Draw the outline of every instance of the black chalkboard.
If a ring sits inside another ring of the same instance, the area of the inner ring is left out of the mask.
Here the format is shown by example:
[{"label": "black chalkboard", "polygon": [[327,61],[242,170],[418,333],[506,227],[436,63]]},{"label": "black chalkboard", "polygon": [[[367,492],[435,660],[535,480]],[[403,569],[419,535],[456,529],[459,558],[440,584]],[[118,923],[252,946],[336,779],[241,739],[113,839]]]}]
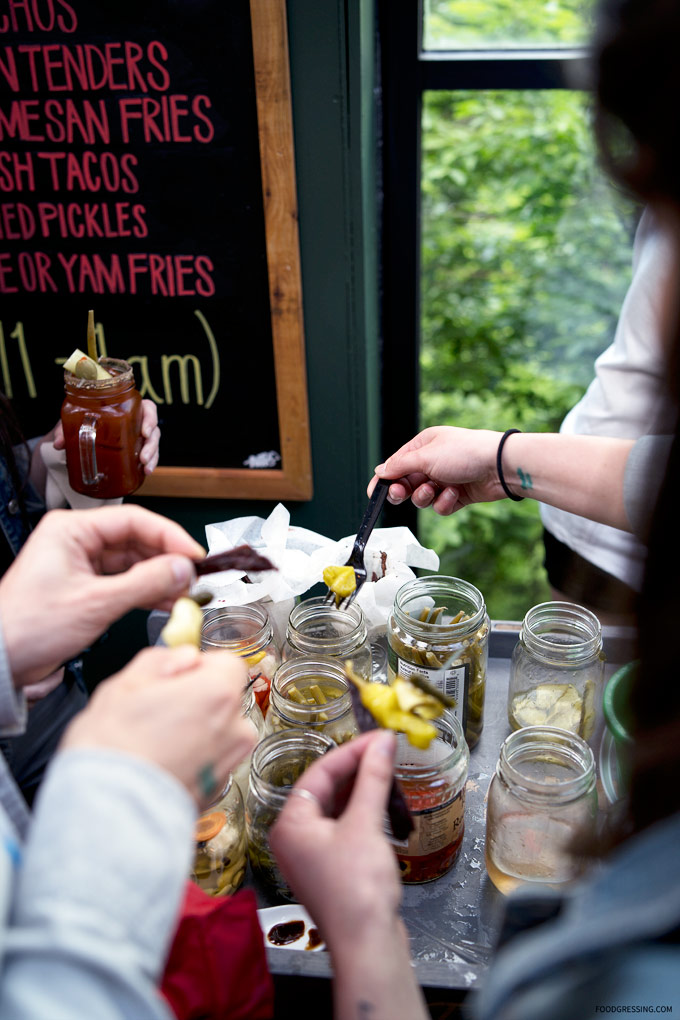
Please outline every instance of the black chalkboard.
[{"label": "black chalkboard", "polygon": [[[285,461],[292,444],[308,449],[298,269],[287,296],[272,287],[280,272],[274,260],[281,241],[267,159],[268,95],[287,96],[284,10],[280,0],[114,0],[31,0],[3,6],[0,23],[0,378],[29,436],[43,433],[56,422],[63,394],[61,364],[75,347],[86,348],[87,310],[94,308],[100,352],[132,361],[140,392],[157,403],[162,432],[161,467],[144,487],[150,494],[244,496],[310,496],[309,463]],[[282,195],[294,203],[293,162],[288,93],[287,160]],[[285,407],[290,379],[302,392],[302,412],[292,422]],[[281,334],[275,302],[293,295],[293,318]],[[280,109],[272,105],[273,125],[280,131]],[[292,237],[292,257],[297,260],[297,236]]]}]

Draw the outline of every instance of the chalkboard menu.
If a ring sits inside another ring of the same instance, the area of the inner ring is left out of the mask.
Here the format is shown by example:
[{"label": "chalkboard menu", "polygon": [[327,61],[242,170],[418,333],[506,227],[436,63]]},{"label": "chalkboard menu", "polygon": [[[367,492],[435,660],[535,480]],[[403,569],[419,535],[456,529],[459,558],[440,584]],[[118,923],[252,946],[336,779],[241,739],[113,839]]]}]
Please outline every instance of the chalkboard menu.
[{"label": "chalkboard menu", "polygon": [[12,400],[27,435],[42,434],[56,422],[63,397],[63,362],[77,346],[86,350],[87,312],[94,309],[99,352],[132,362],[140,393],[156,402],[162,431],[161,465],[140,491],[152,495],[310,499],[311,482],[293,150],[284,0],[6,0],[0,6],[0,383]]}]

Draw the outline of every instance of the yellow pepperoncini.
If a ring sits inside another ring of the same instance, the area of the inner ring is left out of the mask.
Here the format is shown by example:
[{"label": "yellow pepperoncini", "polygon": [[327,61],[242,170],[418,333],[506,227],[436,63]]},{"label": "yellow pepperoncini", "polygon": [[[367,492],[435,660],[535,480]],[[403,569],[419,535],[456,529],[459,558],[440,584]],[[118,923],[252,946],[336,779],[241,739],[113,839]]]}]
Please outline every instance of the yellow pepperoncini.
[{"label": "yellow pepperoncini", "polygon": [[161,632],[161,638],[168,647],[173,647],[183,644],[191,644],[200,647],[203,618],[202,609],[193,598],[182,596],[175,601],[169,618]]},{"label": "yellow pepperoncini", "polygon": [[336,602],[349,596],[356,588],[356,575],[352,566],[327,566],[323,572],[323,580],[329,589],[335,593],[336,597]]},{"label": "yellow pepperoncini", "polygon": [[448,701],[437,694],[423,691],[409,681],[397,676],[394,683],[389,685],[364,681],[348,668],[347,675],[358,691],[361,702],[379,726],[404,733],[411,745],[426,750],[437,734],[436,728],[428,720],[440,717]]}]

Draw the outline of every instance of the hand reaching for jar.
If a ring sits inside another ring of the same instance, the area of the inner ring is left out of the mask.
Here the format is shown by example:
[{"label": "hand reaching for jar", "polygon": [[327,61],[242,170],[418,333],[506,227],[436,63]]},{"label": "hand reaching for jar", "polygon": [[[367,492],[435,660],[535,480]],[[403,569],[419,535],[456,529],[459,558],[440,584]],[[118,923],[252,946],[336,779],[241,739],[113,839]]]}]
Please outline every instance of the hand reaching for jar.
[{"label": "hand reaching for jar", "polygon": [[406,931],[399,915],[402,892],[396,856],[383,831],[383,821],[392,780],[396,738],[390,731],[374,730],[346,743],[314,762],[300,777],[269,837],[279,867],[299,899],[311,913],[331,953],[335,977],[334,983],[335,1017],[342,1020],[370,1014],[372,1020],[419,1020],[428,1016],[410,961]]}]

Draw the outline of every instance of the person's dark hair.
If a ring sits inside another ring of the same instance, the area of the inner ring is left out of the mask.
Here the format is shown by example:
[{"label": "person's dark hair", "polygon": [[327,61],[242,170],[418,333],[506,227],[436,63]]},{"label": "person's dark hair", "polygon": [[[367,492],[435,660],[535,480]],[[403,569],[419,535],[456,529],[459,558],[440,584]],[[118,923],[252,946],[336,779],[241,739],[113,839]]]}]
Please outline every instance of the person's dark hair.
[{"label": "person's dark hair", "polygon": [[[613,176],[636,196],[657,208],[675,234],[679,251],[680,188],[680,0],[602,0],[595,43],[596,91],[596,131],[604,161]],[[678,677],[677,631],[680,618],[680,525],[677,505],[680,488],[680,438],[676,432],[665,480],[656,508],[649,541],[646,573],[638,609],[640,662],[632,696],[636,738],[631,786],[629,827],[636,831],[680,809],[680,681]],[[668,350],[673,352],[668,377],[676,402],[680,389],[680,317],[675,307],[675,321],[669,322]]]},{"label": "person's dark hair", "polygon": [[680,4],[675,0],[602,0],[595,37],[596,73],[596,132],[604,161],[613,176],[646,202],[669,202],[680,206],[680,119],[677,115],[677,105],[680,94],[680,61],[678,57],[678,43],[680,39]]}]

